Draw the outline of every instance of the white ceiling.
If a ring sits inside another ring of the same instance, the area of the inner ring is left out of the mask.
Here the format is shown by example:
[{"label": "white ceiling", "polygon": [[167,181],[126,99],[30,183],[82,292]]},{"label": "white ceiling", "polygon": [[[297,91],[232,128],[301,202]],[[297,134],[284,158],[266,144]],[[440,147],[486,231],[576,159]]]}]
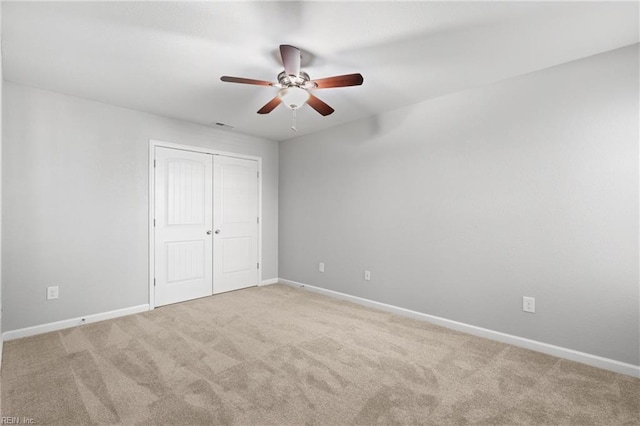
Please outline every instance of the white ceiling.
[{"label": "white ceiling", "polygon": [[[235,126],[235,131],[280,141],[445,94],[490,83],[638,42],[638,3],[588,2],[388,2],[86,2],[2,3],[2,47],[4,76],[6,80],[207,125],[220,122]],[[279,44],[292,44],[303,50],[303,68],[313,79],[356,72],[364,74],[363,86],[320,90],[314,93],[337,110],[331,116],[323,117],[307,106],[298,111],[298,133],[291,132],[291,111],[281,105],[269,115],[259,115],[255,112],[275,95],[276,88],[224,83],[218,77],[227,75],[274,81],[282,66],[276,54]]]}]

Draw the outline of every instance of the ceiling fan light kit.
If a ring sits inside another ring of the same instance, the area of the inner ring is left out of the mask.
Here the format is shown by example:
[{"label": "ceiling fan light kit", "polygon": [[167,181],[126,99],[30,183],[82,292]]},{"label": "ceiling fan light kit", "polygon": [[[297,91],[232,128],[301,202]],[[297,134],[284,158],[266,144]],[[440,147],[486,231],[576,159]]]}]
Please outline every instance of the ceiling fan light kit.
[{"label": "ceiling fan light kit", "polygon": [[294,110],[299,108],[305,104],[310,97],[310,93],[306,90],[302,88],[296,86],[292,86],[283,88],[278,91],[278,96],[284,105],[290,109]]},{"label": "ceiling fan light kit", "polygon": [[291,129],[295,131],[295,111],[306,103],[323,116],[327,116],[334,112],[334,109],[312,94],[308,90],[354,86],[363,84],[363,78],[361,74],[350,74],[325,78],[317,80],[311,80],[308,74],[300,70],[301,54],[298,48],[288,45],[279,45],[284,69],[277,77],[277,83],[259,80],[238,77],[222,76],[221,81],[227,82],[275,87],[279,88],[277,95],[259,110],[258,114],[268,114],[281,103],[294,112],[294,124]]}]

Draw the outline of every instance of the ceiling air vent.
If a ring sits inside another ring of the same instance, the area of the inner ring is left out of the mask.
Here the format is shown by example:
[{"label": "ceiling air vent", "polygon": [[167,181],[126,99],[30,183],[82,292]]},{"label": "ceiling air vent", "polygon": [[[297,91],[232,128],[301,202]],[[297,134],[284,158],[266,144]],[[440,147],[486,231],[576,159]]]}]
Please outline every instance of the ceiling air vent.
[{"label": "ceiling air vent", "polygon": [[234,128],[235,127],[224,123],[219,122],[215,122],[214,125],[217,127],[227,130],[233,130]]}]

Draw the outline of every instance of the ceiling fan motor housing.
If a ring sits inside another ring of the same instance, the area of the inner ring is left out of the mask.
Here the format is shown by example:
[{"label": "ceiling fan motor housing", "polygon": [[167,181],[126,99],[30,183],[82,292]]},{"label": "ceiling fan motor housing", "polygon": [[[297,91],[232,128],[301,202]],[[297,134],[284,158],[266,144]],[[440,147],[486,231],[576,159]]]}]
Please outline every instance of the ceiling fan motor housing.
[{"label": "ceiling fan motor housing", "polygon": [[298,76],[286,74],[285,70],[278,75],[277,79],[280,86],[284,88],[289,87],[300,87],[306,89],[316,88],[316,84],[310,81],[310,77],[306,72],[300,71]]}]

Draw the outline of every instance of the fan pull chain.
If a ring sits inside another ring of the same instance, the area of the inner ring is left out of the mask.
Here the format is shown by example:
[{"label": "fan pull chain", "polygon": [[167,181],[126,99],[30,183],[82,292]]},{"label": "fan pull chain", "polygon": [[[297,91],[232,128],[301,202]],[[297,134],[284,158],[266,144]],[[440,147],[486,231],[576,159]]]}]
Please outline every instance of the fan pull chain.
[{"label": "fan pull chain", "polygon": [[291,127],[292,131],[297,132],[296,123],[296,109],[292,109],[293,119],[293,123]]}]

